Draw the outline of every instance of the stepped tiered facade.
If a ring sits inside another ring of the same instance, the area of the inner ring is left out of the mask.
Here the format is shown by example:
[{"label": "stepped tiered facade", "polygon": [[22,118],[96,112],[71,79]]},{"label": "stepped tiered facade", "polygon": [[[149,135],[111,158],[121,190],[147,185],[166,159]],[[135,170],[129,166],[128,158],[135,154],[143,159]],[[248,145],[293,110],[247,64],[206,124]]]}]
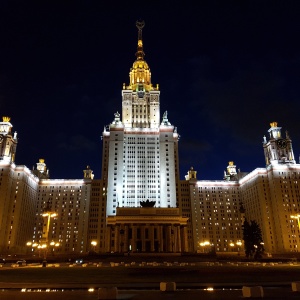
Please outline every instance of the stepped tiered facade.
[{"label": "stepped tiered facade", "polygon": [[224,252],[232,252],[243,253],[242,225],[245,219],[257,221],[262,230],[265,251],[272,253],[282,253],[299,252],[300,243],[298,222],[300,217],[300,197],[299,193],[300,165],[296,163],[292,147],[292,141],[287,132],[284,138],[276,122],[271,122],[268,137],[263,137],[263,150],[266,166],[247,173],[237,172],[235,164],[230,161],[221,179],[217,181],[197,180],[197,171],[191,168],[183,181],[180,179],[179,168],[178,147],[179,135],[175,126],[170,122],[167,112],[160,113],[160,85],[152,83],[150,69],[145,57],[142,33],[144,22],[137,22],[138,36],[136,58],[130,70],[128,84],[123,84],[120,108],[116,108],[112,123],[104,127],[102,135],[103,150],[101,179],[94,179],[93,172],[89,166],[83,171],[83,178],[75,180],[65,179],[51,179],[44,158],[38,161],[36,168],[30,170],[25,165],[16,165],[17,134],[12,132],[12,125],[9,117],[4,117],[0,125],[0,254],[31,253],[62,255],[83,254],[92,251],[100,253],[116,253],[139,252],[145,253]]}]

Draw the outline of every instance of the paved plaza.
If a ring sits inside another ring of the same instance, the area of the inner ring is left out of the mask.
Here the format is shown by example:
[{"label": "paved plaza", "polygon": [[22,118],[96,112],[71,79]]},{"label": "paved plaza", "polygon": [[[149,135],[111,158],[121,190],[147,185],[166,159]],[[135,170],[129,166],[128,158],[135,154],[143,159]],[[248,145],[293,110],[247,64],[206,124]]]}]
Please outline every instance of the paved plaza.
[{"label": "paved plaza", "polygon": [[[202,299],[220,299],[224,300],[247,299],[242,296],[242,291],[238,289],[230,290],[231,289],[219,290],[218,289],[213,291],[197,290],[177,290],[174,292],[163,292],[156,290],[123,290],[119,292],[117,299],[147,300],[163,300],[168,299],[173,300]],[[0,299],[3,300],[47,300],[51,299],[60,300],[98,300],[97,291],[91,292],[80,290],[75,290],[71,291],[67,290],[68,291],[46,292],[28,292],[26,293],[18,291],[0,291]],[[266,288],[264,291],[264,299],[300,299],[300,294],[296,292],[292,292],[290,288]]]},{"label": "paved plaza", "polygon": [[[98,262],[91,262],[84,265],[62,264],[48,264],[46,268],[38,264],[16,267],[9,265],[0,268],[0,300],[7,300],[28,300],[33,298],[39,300],[53,299],[57,300],[88,299],[98,300],[98,289],[102,287],[116,287],[118,291],[118,299],[150,300],[171,299],[243,299],[242,286],[263,286],[264,299],[300,299],[300,292],[293,292],[291,286],[292,282],[300,281],[300,263],[281,263],[211,262],[188,262],[164,261],[158,262],[152,261]],[[160,282],[174,282],[177,287],[174,291],[160,291]]]}]

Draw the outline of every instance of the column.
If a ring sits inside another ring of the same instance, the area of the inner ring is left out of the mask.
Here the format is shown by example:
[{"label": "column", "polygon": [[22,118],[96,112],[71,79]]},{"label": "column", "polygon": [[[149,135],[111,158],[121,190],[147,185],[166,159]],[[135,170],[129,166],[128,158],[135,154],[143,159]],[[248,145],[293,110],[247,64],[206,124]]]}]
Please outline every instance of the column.
[{"label": "column", "polygon": [[124,236],[125,232],[124,228],[125,228],[122,224],[119,228],[118,235],[119,233],[119,252],[123,253],[124,251]]},{"label": "column", "polygon": [[134,223],[132,226],[132,251],[135,252],[137,251],[137,244],[136,246],[137,240],[137,227]]},{"label": "column", "polygon": [[154,252],[155,251],[154,242],[154,225],[150,225],[150,229],[149,227],[150,233],[149,231],[150,236],[151,250],[151,252]]},{"label": "column", "polygon": [[162,252],[166,252],[167,250],[167,227],[168,226],[164,225],[162,227],[162,234],[161,238],[162,244]]},{"label": "column", "polygon": [[141,234],[142,248],[142,252],[145,252],[145,226],[143,225],[144,226],[140,226]]},{"label": "column", "polygon": [[105,251],[109,253],[111,252],[111,226],[107,226],[106,228],[106,232],[105,236],[106,234],[105,243]]},{"label": "column", "polygon": [[161,240],[162,232],[162,227],[163,226],[159,225],[157,227],[157,232],[158,248],[158,252],[162,252],[162,238]]},{"label": "column", "polygon": [[169,252],[173,252],[172,249],[172,237],[171,230],[172,230],[170,225],[168,225],[167,228],[167,249],[165,249]]},{"label": "column", "polygon": [[183,242],[184,240],[183,250],[184,252],[188,252],[188,240],[187,227],[185,227],[187,226],[183,227]]},{"label": "column", "polygon": [[173,228],[173,242],[174,246],[173,248],[173,252],[178,252],[178,236],[177,232],[178,230],[178,226],[174,225]]},{"label": "column", "polygon": [[129,245],[128,244],[129,240],[128,238],[129,230],[129,226],[127,225],[125,225],[124,242],[123,240],[124,244],[124,248],[123,251],[127,253],[129,249]]},{"label": "column", "polygon": [[119,234],[120,226],[118,225],[116,225],[114,229],[115,229],[114,232],[114,252],[120,252],[119,245]]},{"label": "column", "polygon": [[157,241],[157,248],[155,250],[156,252],[160,252],[160,227],[161,226],[157,225],[153,228],[156,229],[156,240],[154,235],[154,244],[155,246],[155,241]]},{"label": "column", "polygon": [[182,244],[181,239],[181,229],[180,224],[177,228],[177,239],[178,243],[177,241],[178,247],[178,252],[182,253],[180,252],[182,252],[182,247],[181,242]]}]

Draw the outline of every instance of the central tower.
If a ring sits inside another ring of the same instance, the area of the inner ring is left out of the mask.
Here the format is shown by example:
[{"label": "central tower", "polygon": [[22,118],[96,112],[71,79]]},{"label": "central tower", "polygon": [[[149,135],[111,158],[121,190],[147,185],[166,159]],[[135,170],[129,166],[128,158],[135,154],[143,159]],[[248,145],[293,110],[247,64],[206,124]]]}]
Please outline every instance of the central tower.
[{"label": "central tower", "polygon": [[162,121],[160,121],[160,93],[158,85],[154,86],[151,81],[151,73],[148,65],[144,58],[145,54],[143,48],[142,30],[145,25],[144,21],[137,21],[138,38],[136,58],[129,72],[129,85],[123,84],[122,95],[122,117],[117,111],[112,123],[103,130],[103,157],[102,172],[104,184],[107,188],[107,216],[116,214],[116,207],[140,207],[140,201],[155,201],[155,207],[176,207],[176,183],[179,179],[178,162],[178,136],[176,128],[168,120],[167,111],[163,115]]},{"label": "central tower", "polygon": [[158,129],[160,117],[159,104],[159,99],[160,93],[157,84],[154,88],[151,82],[151,74],[150,69],[147,63],[144,59],[145,54],[143,50],[142,29],[144,26],[144,21],[137,21],[136,23],[138,30],[138,42],[135,62],[130,70],[129,77],[130,80],[129,85],[123,85],[122,98],[122,121],[126,129],[135,128],[154,128]]}]

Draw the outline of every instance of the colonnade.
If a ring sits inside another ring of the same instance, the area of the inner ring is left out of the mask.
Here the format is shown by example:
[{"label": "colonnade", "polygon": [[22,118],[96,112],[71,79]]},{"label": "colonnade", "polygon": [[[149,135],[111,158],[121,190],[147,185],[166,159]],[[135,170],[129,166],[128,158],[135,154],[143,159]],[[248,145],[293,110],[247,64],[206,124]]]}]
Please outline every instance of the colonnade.
[{"label": "colonnade", "polygon": [[138,223],[126,224],[122,224],[118,223],[118,224],[107,226],[106,231],[106,252],[116,252],[120,253],[125,252],[170,252],[179,253],[188,251],[187,232],[187,227],[177,224],[142,224]]}]

